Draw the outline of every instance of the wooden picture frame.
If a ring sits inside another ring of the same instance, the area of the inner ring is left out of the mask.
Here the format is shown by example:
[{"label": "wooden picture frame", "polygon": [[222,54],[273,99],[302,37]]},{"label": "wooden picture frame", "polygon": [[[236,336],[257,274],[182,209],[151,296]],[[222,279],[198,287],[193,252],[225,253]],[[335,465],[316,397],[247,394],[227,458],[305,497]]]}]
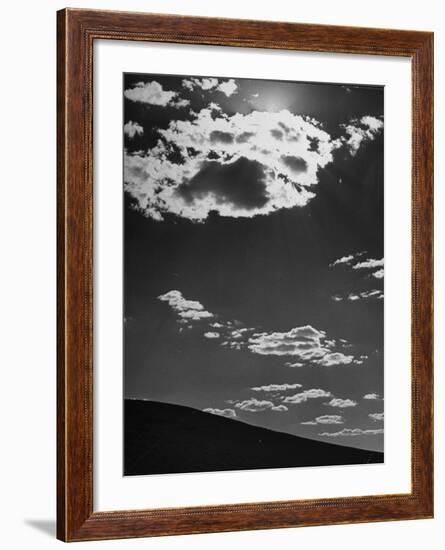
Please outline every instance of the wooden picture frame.
[{"label": "wooden picture frame", "polygon": [[[64,541],[76,541],[260,529],[425,518],[433,516],[433,223],[433,33],[425,32],[238,20],[69,9],[57,13],[58,44],[57,62],[58,224],[58,304],[57,537]],[[107,512],[93,512],[93,229],[93,163],[92,159],[93,81],[93,42],[98,39],[109,40],[146,41],[340,53],[408,57],[412,62],[412,382],[412,452],[411,469],[412,491],[406,494],[269,502],[246,504]]]}]

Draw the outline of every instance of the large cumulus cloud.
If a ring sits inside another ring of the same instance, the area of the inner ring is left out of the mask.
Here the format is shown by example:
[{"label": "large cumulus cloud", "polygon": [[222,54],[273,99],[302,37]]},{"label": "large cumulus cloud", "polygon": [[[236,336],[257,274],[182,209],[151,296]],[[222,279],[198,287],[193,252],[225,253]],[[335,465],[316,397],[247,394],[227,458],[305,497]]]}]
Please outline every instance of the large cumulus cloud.
[{"label": "large cumulus cloud", "polygon": [[136,200],[136,207],[148,217],[161,221],[166,212],[195,221],[204,221],[211,211],[217,211],[221,216],[238,217],[250,217],[267,214],[279,209],[306,205],[314,195],[318,170],[333,160],[332,152],[342,145],[340,140],[335,140],[314,121],[291,113],[285,110],[275,113],[255,111],[245,115],[238,113],[228,117],[215,104],[195,114],[193,120],[173,120],[166,129],[158,129],[159,139],[155,147],[145,152],[126,153],[124,170],[125,190]]}]

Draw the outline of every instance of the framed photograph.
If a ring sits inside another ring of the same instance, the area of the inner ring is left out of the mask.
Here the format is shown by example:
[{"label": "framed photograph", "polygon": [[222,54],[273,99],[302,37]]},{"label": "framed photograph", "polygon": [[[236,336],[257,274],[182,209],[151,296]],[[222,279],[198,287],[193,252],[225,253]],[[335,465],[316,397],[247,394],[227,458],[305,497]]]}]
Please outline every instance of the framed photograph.
[{"label": "framed photograph", "polygon": [[433,517],[433,328],[432,324],[433,158],[433,33],[423,32],[66,9],[58,14],[58,539],[74,541],[423,518]]}]

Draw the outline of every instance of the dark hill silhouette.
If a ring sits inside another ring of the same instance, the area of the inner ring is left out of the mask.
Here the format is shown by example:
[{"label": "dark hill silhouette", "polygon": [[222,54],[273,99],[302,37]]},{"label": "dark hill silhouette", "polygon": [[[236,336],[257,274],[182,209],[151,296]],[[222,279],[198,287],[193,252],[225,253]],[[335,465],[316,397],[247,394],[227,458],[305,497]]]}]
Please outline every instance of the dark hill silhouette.
[{"label": "dark hill silhouette", "polygon": [[134,400],[125,400],[124,436],[125,440],[124,467],[125,475],[136,475],[254,469],[310,466],[339,465],[383,462],[383,453],[364,450],[317,441],[250,425],[239,421],[200,411],[189,407],[152,401]]}]

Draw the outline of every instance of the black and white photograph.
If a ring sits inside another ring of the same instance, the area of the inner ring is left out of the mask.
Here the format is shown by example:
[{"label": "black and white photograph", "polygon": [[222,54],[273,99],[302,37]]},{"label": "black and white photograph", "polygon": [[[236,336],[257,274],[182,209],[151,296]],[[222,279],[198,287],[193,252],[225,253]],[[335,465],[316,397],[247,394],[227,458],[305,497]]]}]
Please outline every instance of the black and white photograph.
[{"label": "black and white photograph", "polygon": [[203,76],[124,73],[123,78],[124,315],[123,322],[124,434],[124,470],[124,476],[384,463],[384,87],[347,83],[320,83]]}]

